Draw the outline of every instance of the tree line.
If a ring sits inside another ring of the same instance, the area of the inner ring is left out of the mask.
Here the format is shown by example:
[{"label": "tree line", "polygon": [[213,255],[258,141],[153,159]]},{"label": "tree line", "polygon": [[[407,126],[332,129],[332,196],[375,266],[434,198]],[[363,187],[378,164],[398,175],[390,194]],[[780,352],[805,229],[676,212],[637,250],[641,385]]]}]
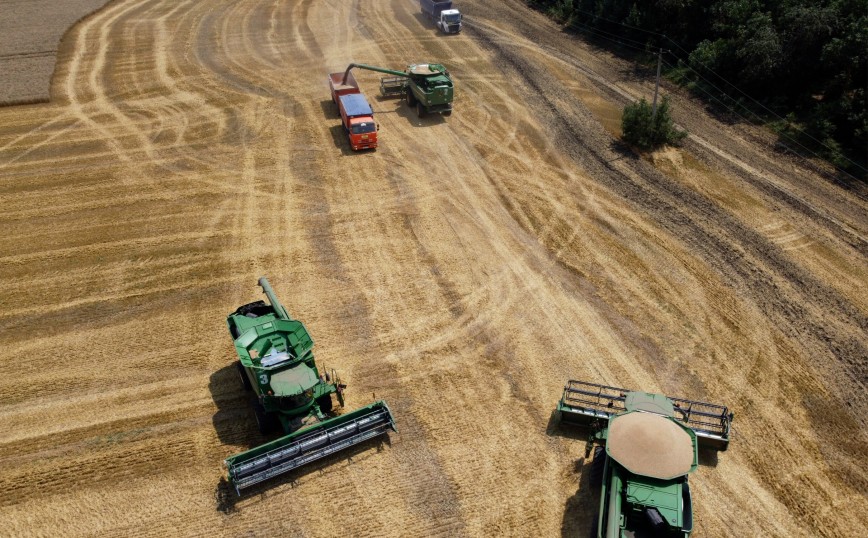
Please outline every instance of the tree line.
[{"label": "tree line", "polygon": [[816,153],[864,181],[868,157],[868,112],[866,106],[868,39],[868,0],[600,0],[528,0],[529,4],[602,45],[629,54],[649,55],[663,48],[668,77],[691,88],[712,104],[751,120],[770,124],[779,134],[782,145],[800,153]]}]

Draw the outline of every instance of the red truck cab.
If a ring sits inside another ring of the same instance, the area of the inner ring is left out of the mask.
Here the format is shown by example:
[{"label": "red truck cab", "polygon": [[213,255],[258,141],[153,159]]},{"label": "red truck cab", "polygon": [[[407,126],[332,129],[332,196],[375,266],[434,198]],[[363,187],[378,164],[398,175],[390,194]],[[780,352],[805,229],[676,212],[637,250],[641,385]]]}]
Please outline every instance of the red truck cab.
[{"label": "red truck cab", "polygon": [[377,127],[373,117],[373,111],[365,98],[361,93],[351,72],[347,73],[339,72],[329,74],[329,83],[332,99],[337,104],[341,117],[343,126],[349,140],[351,148],[355,151],[363,149],[373,149],[378,146]]}]

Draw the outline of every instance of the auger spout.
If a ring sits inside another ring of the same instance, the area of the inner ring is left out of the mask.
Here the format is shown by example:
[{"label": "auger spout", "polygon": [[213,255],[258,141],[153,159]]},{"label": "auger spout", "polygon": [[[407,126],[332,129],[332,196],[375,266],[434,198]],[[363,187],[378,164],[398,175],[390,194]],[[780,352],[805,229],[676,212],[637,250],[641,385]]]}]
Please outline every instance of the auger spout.
[{"label": "auger spout", "polygon": [[261,277],[258,281],[269,301],[280,319],[291,320],[291,319],[286,310],[277,298],[266,277]]},{"label": "auger spout", "polygon": [[345,84],[350,71],[355,67],[362,69],[389,74],[391,75],[398,76],[406,77],[409,75],[404,71],[400,71],[363,64],[351,63],[347,68],[344,74],[342,83]]}]

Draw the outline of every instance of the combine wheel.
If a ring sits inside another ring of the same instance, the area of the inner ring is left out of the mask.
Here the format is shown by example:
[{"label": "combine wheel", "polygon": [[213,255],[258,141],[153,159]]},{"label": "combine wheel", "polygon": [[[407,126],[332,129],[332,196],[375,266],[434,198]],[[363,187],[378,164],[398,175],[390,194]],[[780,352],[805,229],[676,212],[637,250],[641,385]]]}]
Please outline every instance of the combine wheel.
[{"label": "combine wheel", "polygon": [[239,376],[242,386],[245,391],[252,391],[252,386],[250,381],[246,374],[245,370],[240,360],[236,361],[236,365]]},{"label": "combine wheel", "polygon": [[425,110],[424,106],[420,103],[417,102],[416,109],[417,107],[417,114],[419,118],[421,118],[425,116]]},{"label": "combine wheel", "polygon": [[453,111],[450,110],[443,112],[442,116],[451,116],[452,112]]},{"label": "combine wheel", "polygon": [[330,413],[333,407],[333,402],[330,394],[326,394],[317,399],[316,402],[320,409],[324,413]]},{"label": "combine wheel", "polygon": [[252,403],[257,424],[260,433],[266,435],[273,432],[276,426],[276,421],[274,416],[267,413],[262,405],[256,397],[253,397]]},{"label": "combine wheel", "polygon": [[600,446],[594,446],[593,459],[591,464],[589,480],[590,486],[594,488],[598,488],[602,486],[605,462],[607,456],[606,455],[604,447]]},{"label": "combine wheel", "polygon": [[408,106],[409,107],[411,108],[417,105],[417,101],[411,90],[407,87],[407,94],[406,98]]},{"label": "combine wheel", "polygon": [[598,534],[599,516],[599,512],[595,511],[590,530],[589,534],[590,538],[599,538]]}]

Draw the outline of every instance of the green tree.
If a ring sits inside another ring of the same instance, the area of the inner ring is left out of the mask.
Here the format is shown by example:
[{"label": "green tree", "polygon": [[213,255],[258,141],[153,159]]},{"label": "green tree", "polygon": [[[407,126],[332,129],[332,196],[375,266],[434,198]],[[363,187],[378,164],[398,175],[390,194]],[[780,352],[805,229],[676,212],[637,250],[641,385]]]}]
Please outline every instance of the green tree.
[{"label": "green tree", "polygon": [[687,136],[687,132],[679,130],[675,127],[670,114],[668,96],[663,96],[655,117],[651,106],[644,98],[625,107],[622,116],[622,138],[628,143],[644,150],[652,149],[667,144],[676,145]]}]

